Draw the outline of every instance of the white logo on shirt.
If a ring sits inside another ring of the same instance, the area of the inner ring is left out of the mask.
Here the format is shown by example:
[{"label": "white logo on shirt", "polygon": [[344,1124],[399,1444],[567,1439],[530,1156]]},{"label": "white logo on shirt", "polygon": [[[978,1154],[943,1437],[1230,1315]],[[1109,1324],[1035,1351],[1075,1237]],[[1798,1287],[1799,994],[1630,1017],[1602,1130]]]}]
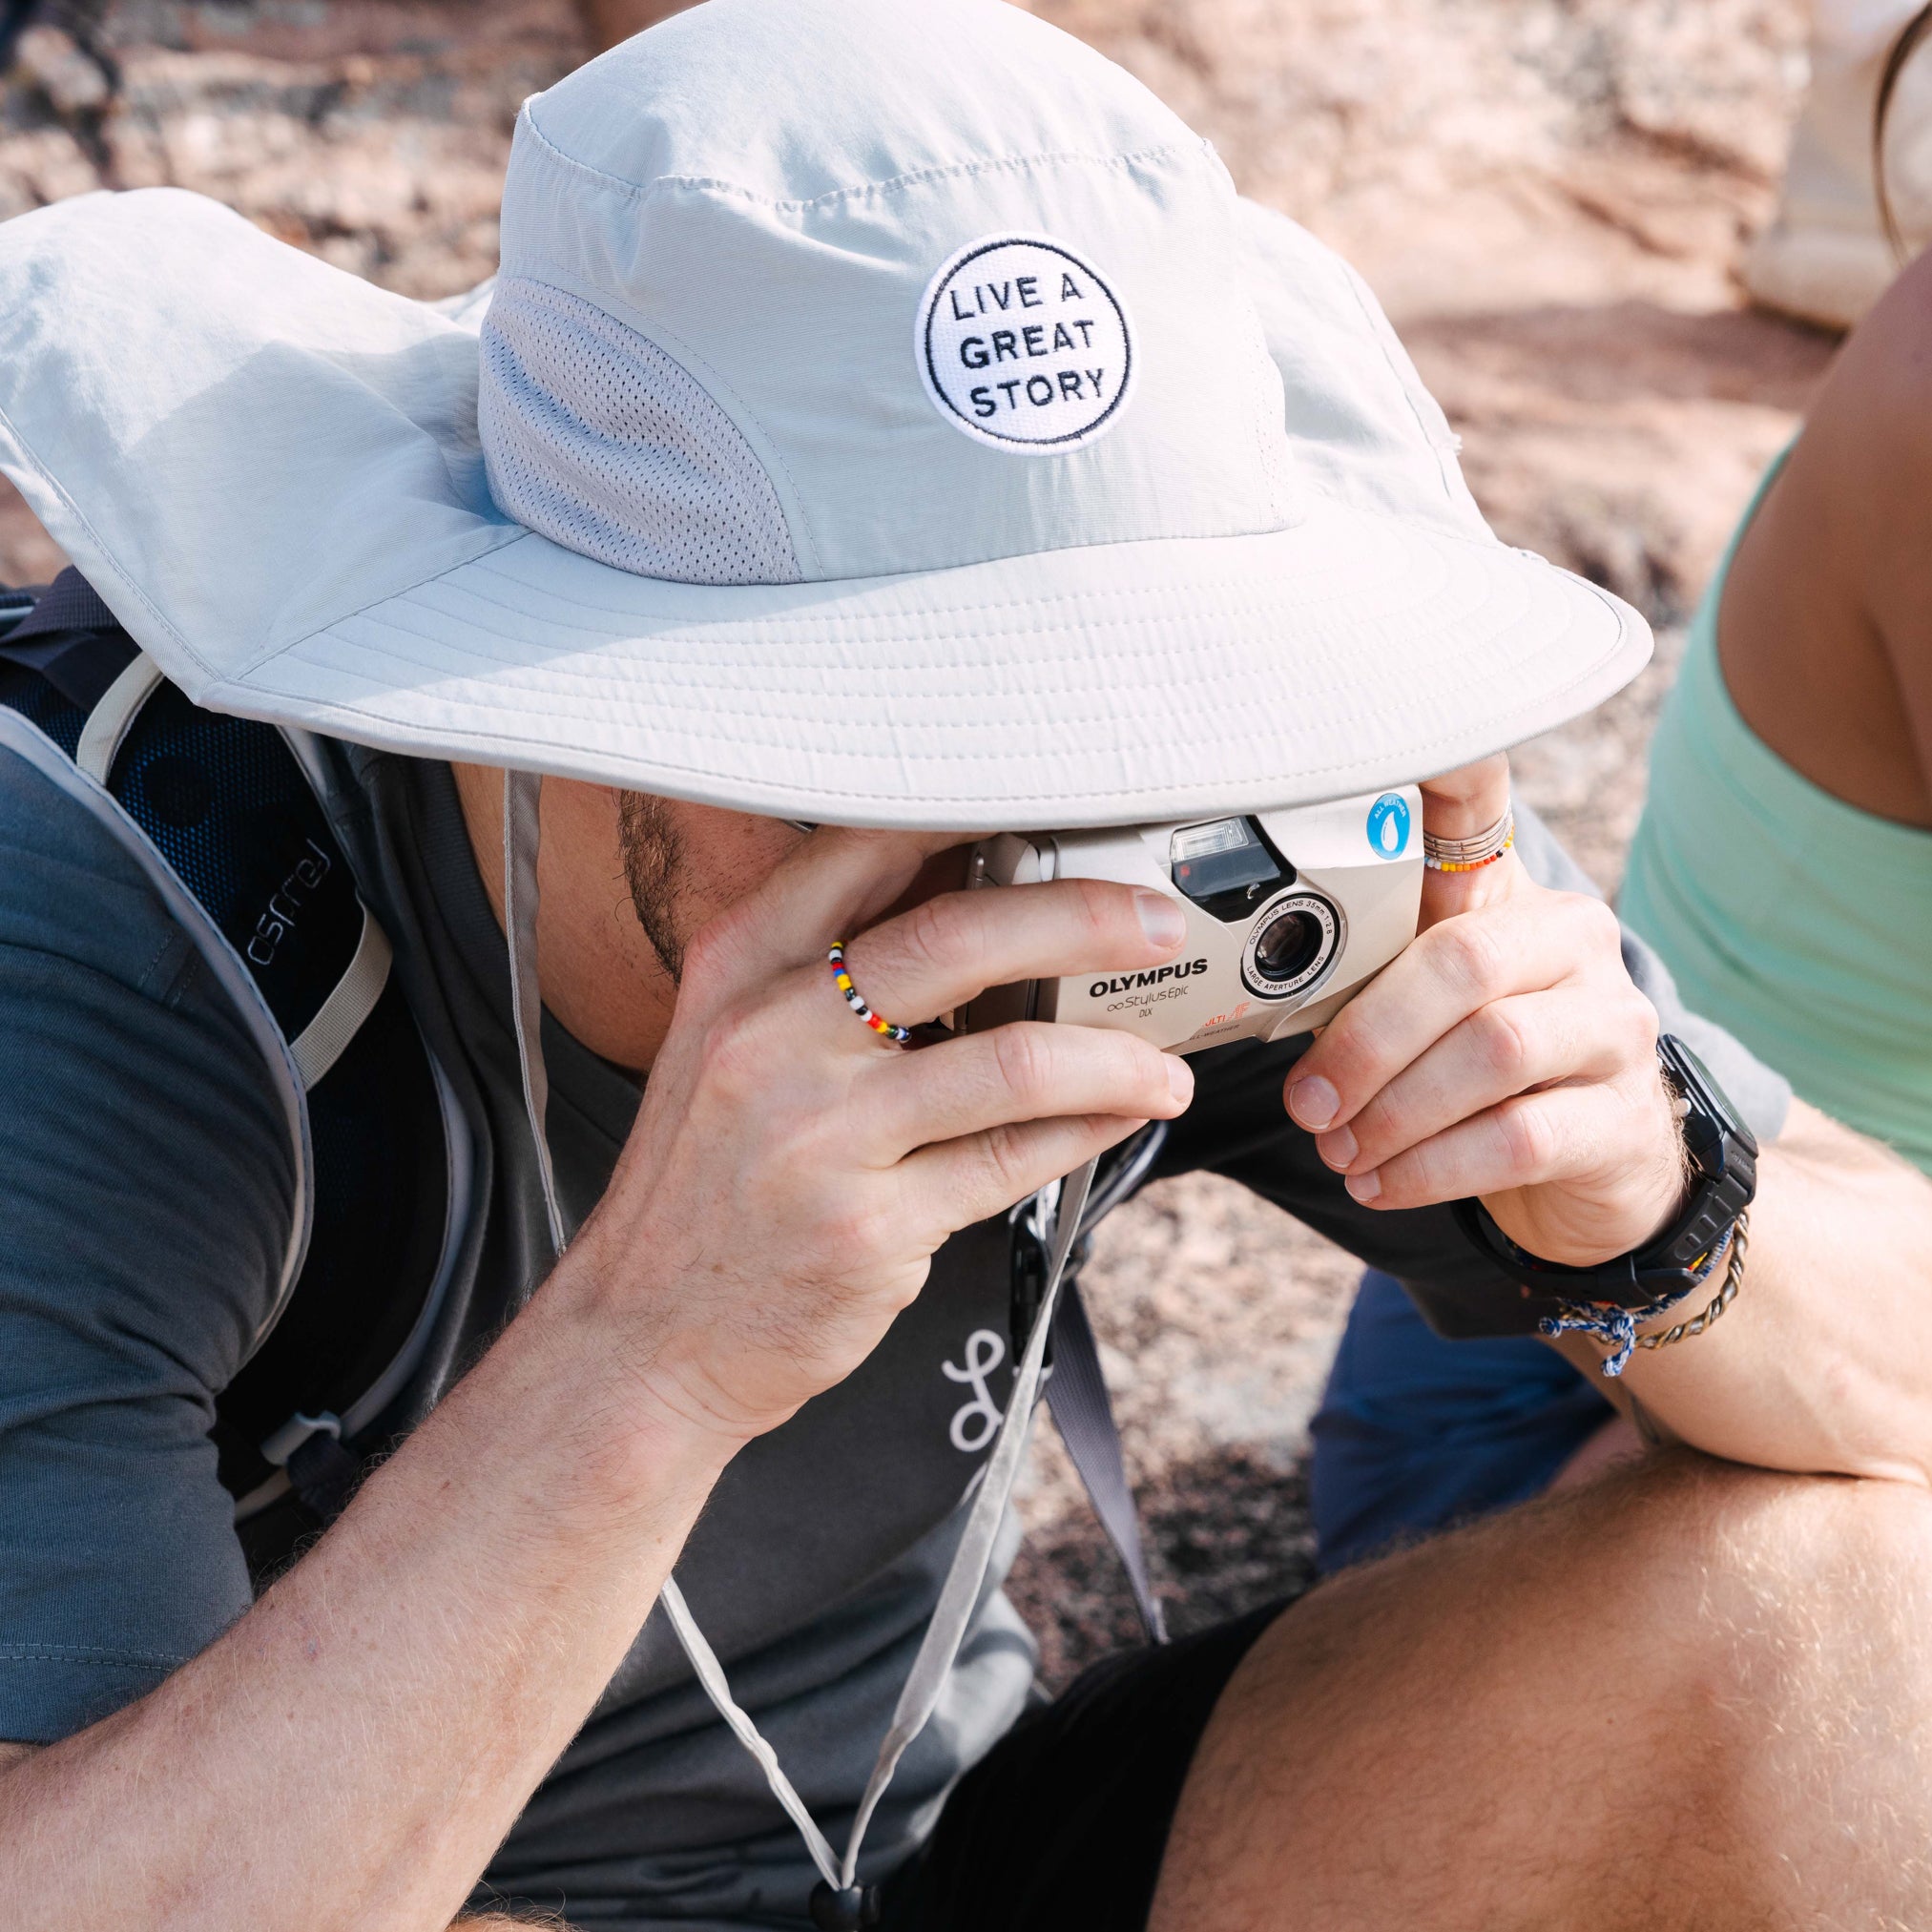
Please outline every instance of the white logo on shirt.
[{"label": "white logo on shirt", "polygon": [[1004,1361],[1008,1347],[1005,1339],[994,1331],[982,1328],[974,1331],[967,1337],[964,1367],[947,1361],[942,1362],[943,1373],[955,1382],[969,1383],[974,1391],[972,1400],[962,1406],[951,1420],[949,1434],[954,1447],[963,1453],[975,1454],[987,1446],[1000,1426],[1004,1414],[989,1393],[986,1380]]},{"label": "white logo on shirt", "polygon": [[1057,241],[1028,236],[994,236],[969,243],[941,267],[928,285],[919,311],[915,354],[927,394],[944,416],[966,434],[1011,453],[1052,454],[1079,447],[1106,431],[1116,421],[1132,376],[1132,341],[1124,309],[1107,283],[1086,260]]}]

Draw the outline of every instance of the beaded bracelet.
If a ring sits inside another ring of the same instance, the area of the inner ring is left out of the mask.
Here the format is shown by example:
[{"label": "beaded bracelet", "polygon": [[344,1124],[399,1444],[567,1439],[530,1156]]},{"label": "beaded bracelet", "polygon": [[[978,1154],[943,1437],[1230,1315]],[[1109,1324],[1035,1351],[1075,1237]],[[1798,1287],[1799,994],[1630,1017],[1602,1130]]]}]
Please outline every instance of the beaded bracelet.
[{"label": "beaded bracelet", "polygon": [[1514,844],[1513,810],[1507,810],[1492,826],[1470,838],[1460,840],[1442,838],[1423,831],[1423,863],[1429,869],[1446,874],[1477,870],[1500,860]]},{"label": "beaded bracelet", "polygon": [[1662,1316],[1685,1298],[1647,1307],[1629,1308],[1608,1303],[1562,1301],[1557,1314],[1538,1321],[1539,1332],[1553,1338],[1571,1332],[1589,1335],[1610,1351],[1601,1364],[1601,1375],[1611,1380],[1621,1376],[1636,1348],[1654,1350],[1702,1334],[1720,1318],[1735,1298],[1741,1285],[1748,1244],[1748,1210],[1741,1213],[1731,1231],[1716,1244],[1701,1278],[1706,1279],[1722,1263],[1725,1278],[1717,1295],[1695,1316],[1655,1335],[1638,1337],[1636,1326]]},{"label": "beaded bracelet", "polygon": [[1700,1335],[1717,1320],[1735,1298],[1741,1284],[1748,1243],[1748,1210],[1740,1214],[1731,1237],[1730,1257],[1724,1282],[1717,1296],[1690,1320],[1678,1323],[1658,1334],[1637,1338],[1636,1347],[1653,1350]]}]

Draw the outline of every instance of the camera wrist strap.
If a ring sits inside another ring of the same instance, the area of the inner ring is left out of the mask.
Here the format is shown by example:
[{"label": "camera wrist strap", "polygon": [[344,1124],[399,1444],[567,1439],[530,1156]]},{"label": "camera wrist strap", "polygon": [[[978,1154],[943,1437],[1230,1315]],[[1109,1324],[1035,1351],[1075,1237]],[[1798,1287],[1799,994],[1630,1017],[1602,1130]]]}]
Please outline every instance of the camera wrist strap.
[{"label": "camera wrist strap", "polygon": [[[1148,1573],[1138,1507],[1127,1476],[1118,1427],[1097,1345],[1079,1288],[1087,1243],[1101,1220],[1133,1195],[1148,1178],[1166,1144],[1170,1123],[1155,1121],[1102,1157],[1081,1218],[1079,1240],[1070,1257],[1051,1332],[1051,1372],[1046,1382],[1046,1398],[1057,1432],[1099,1522],[1121,1564],[1148,1640],[1157,1645],[1168,1641],[1162,1609]],[[1030,1208],[1014,1212],[1015,1237],[1042,1241],[1037,1217]]]},{"label": "camera wrist strap", "polygon": [[[851,1888],[868,1823],[905,1750],[924,1728],[943,1693],[979,1600],[999,1531],[1024,1456],[1062,1281],[1077,1238],[1095,1170],[1094,1159],[1060,1183],[1045,1292],[991,1452],[977,1480],[967,1518],[854,1819],[843,1859],[840,1860],[748,1713],[733,1698],[722,1665],[692,1615],[675,1578],[666,1578],[658,1596],[695,1674],[725,1724],[758,1764],[775,1797],[800,1832],[823,1881],[836,1892]],[[541,779],[535,774],[505,771],[505,906],[514,1026],[527,1111],[536,1146],[539,1176],[552,1245],[560,1257],[566,1243],[544,1123],[547,1085],[540,1034],[541,1002],[536,971],[537,862]]]},{"label": "camera wrist strap", "polygon": [[1119,1433],[1096,1343],[1075,1278],[1064,1285],[1052,1329],[1053,1369],[1045,1393],[1055,1428],[1083,1485],[1093,1511],[1121,1563],[1145,1632],[1153,1644],[1168,1642],[1163,1612],[1148,1573],[1138,1509],[1126,1472]]}]

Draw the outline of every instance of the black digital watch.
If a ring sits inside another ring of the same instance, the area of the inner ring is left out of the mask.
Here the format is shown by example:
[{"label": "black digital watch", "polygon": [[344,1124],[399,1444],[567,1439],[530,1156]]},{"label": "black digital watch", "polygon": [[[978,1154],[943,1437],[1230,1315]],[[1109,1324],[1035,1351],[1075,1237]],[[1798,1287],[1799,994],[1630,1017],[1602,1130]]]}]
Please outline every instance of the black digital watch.
[{"label": "black digital watch", "polygon": [[1712,1257],[1755,1195],[1757,1144],[1702,1062],[1678,1037],[1664,1033],[1656,1043],[1661,1072],[1676,1101],[1682,1136],[1693,1168],[1693,1183],[1686,1206],[1675,1221],[1651,1243],[1592,1267],[1567,1266],[1544,1260],[1514,1244],[1474,1197],[1454,1203],[1456,1220],[1477,1250],[1528,1295],[1638,1309],[1673,1301],[1703,1281]]}]

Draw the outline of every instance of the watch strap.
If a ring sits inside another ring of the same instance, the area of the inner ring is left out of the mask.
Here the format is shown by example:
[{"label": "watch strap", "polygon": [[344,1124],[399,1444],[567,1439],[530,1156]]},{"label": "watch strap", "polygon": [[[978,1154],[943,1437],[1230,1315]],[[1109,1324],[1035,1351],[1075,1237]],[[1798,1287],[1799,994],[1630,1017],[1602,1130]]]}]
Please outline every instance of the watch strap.
[{"label": "watch strap", "polygon": [[1547,1261],[1512,1242],[1476,1198],[1452,1204],[1458,1224],[1476,1250],[1528,1294],[1575,1301],[1595,1301],[1631,1309],[1652,1309],[1682,1298],[1704,1282],[1729,1232],[1755,1196],[1757,1145],[1694,1053],[1677,1037],[1664,1033],[1657,1042],[1660,1071],[1677,1101],[1681,1130],[1693,1179],[1685,1206],[1675,1220],[1651,1242],[1594,1266],[1577,1267]]}]

